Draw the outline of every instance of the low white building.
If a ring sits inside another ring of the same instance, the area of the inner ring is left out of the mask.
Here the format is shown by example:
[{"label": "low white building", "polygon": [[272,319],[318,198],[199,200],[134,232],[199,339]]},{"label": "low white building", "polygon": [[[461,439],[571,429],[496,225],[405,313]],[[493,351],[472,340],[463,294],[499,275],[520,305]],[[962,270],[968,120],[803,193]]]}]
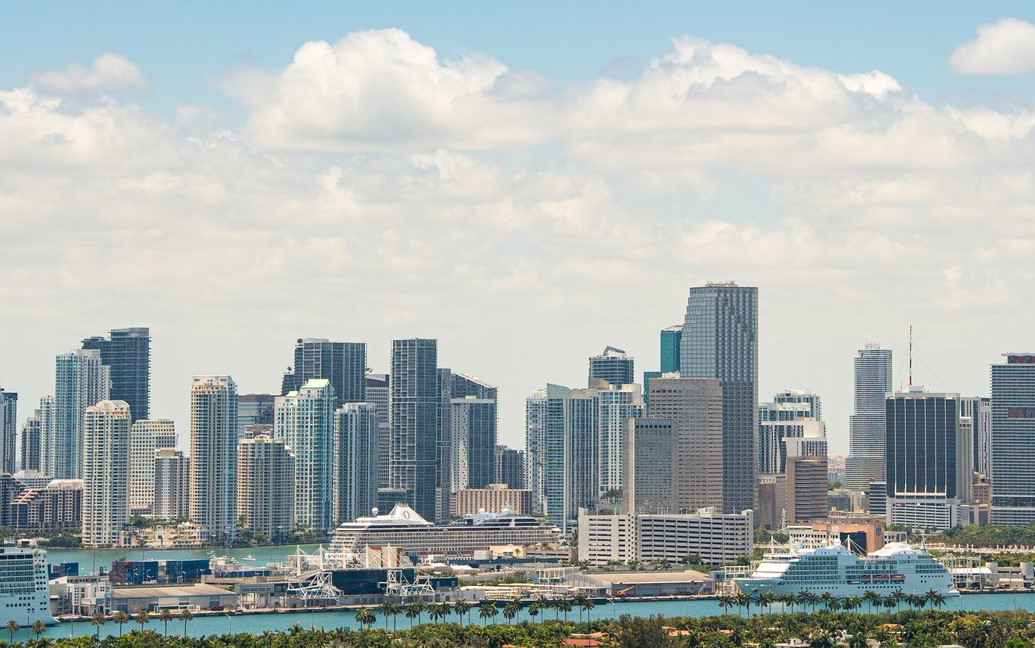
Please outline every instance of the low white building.
[{"label": "low white building", "polygon": [[689,556],[696,556],[695,562],[710,564],[730,564],[753,551],[753,512],[748,510],[735,514],[723,514],[709,508],[700,510],[694,514],[604,515],[591,515],[580,509],[578,521],[578,560],[595,565],[604,565],[611,561],[624,562],[631,561],[648,562],[657,560],[677,564]]}]

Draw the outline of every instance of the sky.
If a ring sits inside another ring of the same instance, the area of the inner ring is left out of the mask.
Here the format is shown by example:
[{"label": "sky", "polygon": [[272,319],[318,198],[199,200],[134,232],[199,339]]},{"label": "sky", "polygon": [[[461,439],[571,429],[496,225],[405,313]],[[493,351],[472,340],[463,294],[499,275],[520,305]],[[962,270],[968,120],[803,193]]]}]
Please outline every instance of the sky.
[{"label": "sky", "polygon": [[879,342],[895,351],[895,386],[907,383],[908,329],[913,325],[914,381],[933,390],[988,395],[989,365],[1007,351],[1034,350],[1031,287],[1035,278],[1035,6],[1022,2],[728,3],[646,2],[396,3],[28,3],[0,2],[0,387],[19,393],[21,420],[54,388],[54,356],[114,327],[152,327],[152,418],[173,418],[187,446],[189,386],[193,375],[231,374],[242,392],[276,392],[298,336],[367,342],[371,370],[387,372],[392,338],[437,337],[440,364],[500,385],[500,441],[523,446],[524,398],[546,382],[584,386],[588,357],[613,344],[635,356],[637,373],[657,368],[659,329],[682,321],[689,286],[728,280],[759,287],[760,400],[784,388],[809,388],[821,394],[833,453],[846,452],[852,397],[852,358],[866,342]]}]

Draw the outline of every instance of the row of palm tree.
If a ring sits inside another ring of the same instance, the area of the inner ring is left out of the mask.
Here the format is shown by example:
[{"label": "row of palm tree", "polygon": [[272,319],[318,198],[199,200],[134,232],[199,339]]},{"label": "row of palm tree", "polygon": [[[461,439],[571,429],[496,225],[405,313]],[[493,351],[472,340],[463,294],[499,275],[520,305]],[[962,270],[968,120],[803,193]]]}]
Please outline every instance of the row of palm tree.
[{"label": "row of palm tree", "polygon": [[749,615],[752,604],[772,612],[772,606],[778,604],[784,606],[793,612],[795,606],[799,605],[813,611],[819,606],[831,611],[843,610],[849,612],[859,609],[864,604],[868,604],[871,612],[883,607],[888,610],[897,609],[904,603],[911,609],[922,608],[929,604],[940,608],[945,602],[945,597],[938,591],[932,589],[924,594],[908,594],[898,590],[883,597],[879,592],[866,591],[863,596],[835,597],[828,591],[820,595],[804,590],[797,593],[776,594],[770,591],[750,593],[744,592],[720,597],[719,604],[725,611],[733,607],[744,608]]},{"label": "row of palm tree", "polygon": [[[187,624],[195,617],[191,610],[184,608],[175,616],[172,610],[164,609],[159,612],[158,620],[164,623],[164,634],[168,636],[168,623],[177,618],[183,621],[184,625],[183,635],[187,636]],[[90,618],[90,623],[95,627],[95,636],[99,636],[101,627],[108,621],[108,617],[103,612],[97,611]],[[123,626],[130,621],[130,617],[125,611],[116,611],[111,617],[112,621],[119,626],[119,636],[123,635]],[[145,609],[141,609],[133,615],[132,620],[140,625],[141,631],[151,620],[151,613]],[[9,644],[13,644],[14,633],[21,627],[12,619],[3,628],[9,632]],[[41,620],[37,620],[29,627],[38,637],[45,631],[46,627]],[[74,617],[71,621],[70,631],[74,636]]]},{"label": "row of palm tree", "polygon": [[[392,631],[396,630],[396,618],[400,613],[419,625],[425,612],[434,623],[443,620],[455,613],[463,625],[465,614],[469,623],[473,604],[465,600],[459,600],[451,605],[446,602],[436,604],[418,601],[404,605],[386,600],[377,608],[382,615],[386,631],[390,616],[392,620]],[[562,613],[566,622],[570,613],[577,608],[580,619],[596,606],[586,593],[579,593],[569,598],[549,599],[541,596],[528,605],[528,615],[534,620],[539,614],[551,609],[555,611],[555,619],[559,620]],[[518,615],[524,604],[523,599],[517,598],[501,606],[497,603],[491,601],[478,605],[478,617],[486,622],[493,621],[500,613],[509,625]],[[356,621],[364,628],[370,628],[376,621],[376,615],[372,608],[363,608],[356,611]]]}]

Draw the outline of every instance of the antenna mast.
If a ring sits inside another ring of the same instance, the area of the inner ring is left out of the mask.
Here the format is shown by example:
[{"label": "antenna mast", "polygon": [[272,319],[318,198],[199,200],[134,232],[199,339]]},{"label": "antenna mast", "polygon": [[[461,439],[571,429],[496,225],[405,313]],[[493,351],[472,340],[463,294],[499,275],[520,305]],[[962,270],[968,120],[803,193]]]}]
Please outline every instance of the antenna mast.
[{"label": "antenna mast", "polygon": [[909,328],[909,387],[911,388],[913,385],[912,358],[912,326],[910,323]]}]

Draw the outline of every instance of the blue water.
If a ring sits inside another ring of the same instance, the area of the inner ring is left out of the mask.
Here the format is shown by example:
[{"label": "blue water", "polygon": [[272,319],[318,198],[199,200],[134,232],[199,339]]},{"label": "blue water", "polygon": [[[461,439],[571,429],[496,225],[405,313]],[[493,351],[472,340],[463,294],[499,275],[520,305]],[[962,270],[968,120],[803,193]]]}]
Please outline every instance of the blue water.
[{"label": "blue water", "polygon": [[[258,634],[266,630],[286,630],[296,623],[306,628],[312,627],[329,629],[342,627],[357,628],[354,610],[326,612],[289,612],[276,614],[198,617],[187,623],[187,633],[192,636],[245,632]],[[633,602],[600,604],[588,613],[588,619],[613,618],[625,613],[644,616],[660,614],[666,617],[689,616],[700,617],[726,613],[713,598],[706,600]],[[992,610],[1022,610],[1035,611],[1035,593],[1013,594],[976,594],[948,599],[941,609]],[[64,623],[48,628],[44,635],[53,638],[90,635],[97,630],[87,622],[72,623]],[[526,606],[514,621],[553,619],[557,616],[555,610],[547,610],[532,619]],[[109,620],[100,630],[100,636],[117,635],[120,628]],[[182,634],[184,629],[182,620],[169,621],[168,630],[170,635]],[[411,621],[401,614],[394,619],[397,629],[409,628]],[[164,631],[164,624],[155,618],[145,627],[160,633]],[[478,616],[478,611],[475,607],[469,617],[471,623],[484,623]],[[377,621],[374,627],[384,627],[384,620],[379,611],[375,610]],[[139,624],[131,622],[122,627],[124,632],[139,628]],[[25,629],[15,634],[15,639],[32,637]],[[569,620],[580,620],[577,609],[568,614]],[[500,614],[492,623],[507,623]],[[458,619],[454,614],[445,621],[457,623]],[[868,613],[868,605],[863,605],[859,612]],[[424,624],[429,622],[426,612],[421,619]],[[392,619],[388,618],[388,628],[392,629]],[[738,614],[737,608],[732,608],[729,613]],[[7,635],[0,631],[0,638],[6,639]],[[586,620],[587,614],[583,613],[582,620]],[[752,615],[757,609],[752,606]]]}]

